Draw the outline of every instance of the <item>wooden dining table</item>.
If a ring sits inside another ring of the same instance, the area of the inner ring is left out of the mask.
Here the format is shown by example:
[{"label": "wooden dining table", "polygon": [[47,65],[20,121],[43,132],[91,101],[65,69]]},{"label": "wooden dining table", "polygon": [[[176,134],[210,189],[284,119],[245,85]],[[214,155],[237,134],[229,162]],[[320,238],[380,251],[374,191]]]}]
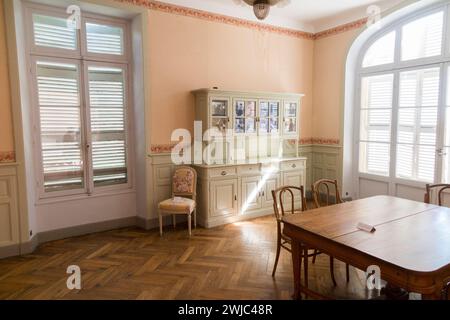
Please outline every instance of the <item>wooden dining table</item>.
[{"label": "wooden dining table", "polygon": [[[450,281],[450,208],[387,196],[377,196],[369,198],[303,212],[284,217],[284,234],[292,239],[292,255],[295,286],[294,299],[301,299],[301,293],[314,298],[325,298],[301,283],[302,253],[308,249],[316,249],[364,271],[371,266],[378,266],[381,271],[381,278],[394,287],[421,294],[423,299],[441,299],[444,286]],[[371,233],[358,228],[359,223],[375,226],[376,231]]]}]

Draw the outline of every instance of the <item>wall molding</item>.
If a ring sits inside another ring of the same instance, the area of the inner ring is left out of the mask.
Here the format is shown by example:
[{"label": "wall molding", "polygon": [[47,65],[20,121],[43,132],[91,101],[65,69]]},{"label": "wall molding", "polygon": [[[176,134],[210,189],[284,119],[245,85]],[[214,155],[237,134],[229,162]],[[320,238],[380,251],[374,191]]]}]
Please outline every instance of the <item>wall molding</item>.
[{"label": "wall molding", "polygon": [[314,40],[317,40],[333,36],[353,30],[362,28],[366,26],[368,21],[368,18],[363,18],[356,21],[344,24],[339,26],[319,32],[314,35]]},{"label": "wall molding", "polygon": [[[304,146],[305,145],[320,145],[337,146],[341,146],[341,142],[340,139],[334,138],[325,138],[311,137],[306,138],[302,138],[299,140],[299,144]],[[157,144],[151,145],[150,156],[155,155],[163,155],[170,154],[173,149],[178,143],[174,143],[172,144]],[[291,144],[295,144],[295,140],[289,141]]]},{"label": "wall molding", "polygon": [[156,145],[151,145],[151,154],[163,154],[168,153],[170,154],[172,150],[177,144],[154,144]]},{"label": "wall molding", "polygon": [[302,145],[325,145],[336,146],[340,146],[340,139],[332,138],[322,138],[312,137],[310,138],[302,138],[299,140],[299,144]]},{"label": "wall molding", "polygon": [[14,163],[16,160],[16,156],[14,151],[0,151],[0,163]]},{"label": "wall molding", "polygon": [[207,21],[220,23],[271,33],[309,40],[316,40],[335,35],[365,26],[368,18],[365,18],[316,33],[314,33],[261,23],[210,12],[202,10],[175,5],[153,0],[114,0],[119,2],[144,7],[148,9],[162,12],[184,16],[203,20]]}]

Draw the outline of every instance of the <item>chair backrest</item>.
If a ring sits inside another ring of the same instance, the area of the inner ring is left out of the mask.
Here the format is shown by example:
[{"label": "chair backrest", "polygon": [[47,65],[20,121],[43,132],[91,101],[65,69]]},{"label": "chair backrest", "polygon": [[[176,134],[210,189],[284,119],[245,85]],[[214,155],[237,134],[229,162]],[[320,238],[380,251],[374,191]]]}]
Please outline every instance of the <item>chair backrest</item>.
[{"label": "chair backrest", "polygon": [[[313,183],[312,190],[315,207],[318,208],[335,204],[344,203],[340,195],[338,184],[336,180],[323,179]],[[334,190],[334,194],[331,194],[331,190]],[[334,198],[334,201],[331,200]]]},{"label": "chair backrest", "polygon": [[[307,209],[303,186],[299,187],[289,186],[285,186],[272,191],[273,203],[275,216],[278,222],[281,222],[281,220],[287,213],[293,214],[299,210],[297,209],[296,211],[295,204],[300,201],[301,205],[300,211],[306,211]],[[290,209],[288,209],[288,204],[290,204]]]},{"label": "chair backrest", "polygon": [[434,184],[436,185],[427,184],[426,187],[426,192],[424,198],[424,202],[430,204],[432,203],[433,199],[432,200],[433,192],[437,192],[437,205],[441,206],[443,205],[442,196],[444,190],[450,189],[450,184]]},{"label": "chair backrest", "polygon": [[197,172],[191,167],[185,166],[177,167],[173,175],[172,186],[172,196],[192,197],[194,201],[196,197],[197,179]]}]

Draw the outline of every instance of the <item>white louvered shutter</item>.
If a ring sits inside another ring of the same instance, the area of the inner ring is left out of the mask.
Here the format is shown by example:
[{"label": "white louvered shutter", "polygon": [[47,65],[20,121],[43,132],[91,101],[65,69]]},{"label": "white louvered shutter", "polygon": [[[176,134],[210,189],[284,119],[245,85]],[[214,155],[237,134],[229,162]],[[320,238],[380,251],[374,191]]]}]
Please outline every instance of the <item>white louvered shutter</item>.
[{"label": "white louvered shutter", "polygon": [[119,27],[112,26],[93,23],[88,22],[86,25],[86,33],[87,49],[88,53],[105,54],[119,56],[124,54],[124,32],[123,28]]},{"label": "white louvered shutter", "polygon": [[436,144],[437,134],[437,120],[439,97],[440,73],[440,68],[409,71],[400,73],[399,111],[398,120],[397,157],[396,171],[398,178],[428,182],[433,182],[435,177]]},{"label": "white louvered shutter", "polygon": [[385,74],[385,75],[366,77],[362,79],[361,111],[360,134],[360,172],[385,176],[389,175],[390,163],[391,129],[393,89],[393,82],[394,78],[393,74]]},{"label": "white louvered shutter", "polygon": [[34,43],[36,46],[41,47],[69,50],[75,50],[78,48],[77,37],[77,31],[75,28],[68,26],[66,18],[55,17],[37,14],[33,14],[33,21]]},{"label": "white louvered shutter", "polygon": [[46,191],[54,191],[84,188],[84,169],[81,142],[81,128],[79,78],[79,65],[37,61],[36,66],[37,85],[42,149],[42,161],[44,177],[44,187]]},{"label": "white louvered shutter", "polygon": [[422,58],[426,58],[440,55],[442,51],[442,47],[444,18],[444,11],[440,11],[430,15],[419,19],[405,25],[402,30],[402,36],[401,55],[402,61],[412,60]]},{"label": "white louvered shutter", "polygon": [[89,88],[89,99],[90,109],[92,145],[92,162],[94,177],[94,185],[97,186],[126,183],[128,181],[126,155],[125,92],[124,70],[119,67],[103,67],[91,66],[88,68]]}]

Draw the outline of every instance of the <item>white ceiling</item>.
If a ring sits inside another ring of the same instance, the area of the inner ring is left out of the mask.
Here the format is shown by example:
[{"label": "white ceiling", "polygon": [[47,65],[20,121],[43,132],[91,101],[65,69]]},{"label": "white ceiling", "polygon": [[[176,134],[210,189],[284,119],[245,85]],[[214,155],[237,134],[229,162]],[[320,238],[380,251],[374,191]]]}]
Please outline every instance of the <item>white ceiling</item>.
[{"label": "white ceiling", "polygon": [[[264,22],[273,25],[291,28],[308,32],[318,32],[346,23],[354,21],[367,16],[367,8],[374,4],[379,6],[383,12],[393,7],[405,0],[291,0],[289,5],[282,8],[273,7],[269,16]],[[245,5],[237,5],[234,0],[159,0],[164,2],[226,15],[253,21],[258,21],[253,14],[252,7]]]}]

